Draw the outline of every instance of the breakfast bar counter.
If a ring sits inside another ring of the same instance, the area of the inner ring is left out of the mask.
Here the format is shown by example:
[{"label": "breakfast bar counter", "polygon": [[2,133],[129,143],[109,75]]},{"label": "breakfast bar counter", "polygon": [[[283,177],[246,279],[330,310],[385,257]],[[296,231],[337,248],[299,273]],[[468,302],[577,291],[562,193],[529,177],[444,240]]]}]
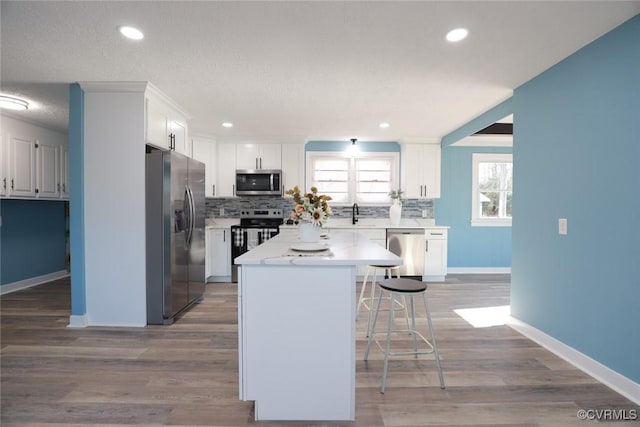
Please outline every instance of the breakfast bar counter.
[{"label": "breakfast bar counter", "polygon": [[347,231],[332,231],[329,239],[321,239],[319,243],[301,244],[293,233],[279,235],[237,258],[236,263],[240,265],[238,288],[239,380],[240,400],[255,400],[255,420],[355,420],[355,338],[356,266],[365,264],[400,265],[403,260],[359,233]]}]

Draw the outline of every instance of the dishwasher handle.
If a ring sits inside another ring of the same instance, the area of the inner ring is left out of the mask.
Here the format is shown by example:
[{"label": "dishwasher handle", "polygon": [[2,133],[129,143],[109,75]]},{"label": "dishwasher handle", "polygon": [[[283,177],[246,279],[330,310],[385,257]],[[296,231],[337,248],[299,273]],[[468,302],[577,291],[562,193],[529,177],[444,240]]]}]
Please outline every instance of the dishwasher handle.
[{"label": "dishwasher handle", "polygon": [[415,234],[424,235],[425,232],[424,229],[387,229],[387,235],[408,234],[412,235]]}]

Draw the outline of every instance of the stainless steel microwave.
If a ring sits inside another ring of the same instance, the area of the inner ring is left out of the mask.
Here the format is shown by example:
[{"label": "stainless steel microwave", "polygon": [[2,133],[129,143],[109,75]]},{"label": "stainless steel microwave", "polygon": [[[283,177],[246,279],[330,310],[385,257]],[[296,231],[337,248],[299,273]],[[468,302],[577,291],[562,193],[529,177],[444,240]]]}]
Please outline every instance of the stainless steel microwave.
[{"label": "stainless steel microwave", "polygon": [[282,195],[282,182],[281,178],[282,174],[282,170],[270,170],[258,169],[254,170],[246,169],[240,169],[236,171],[236,180],[235,189],[236,195],[241,196],[274,195]]}]

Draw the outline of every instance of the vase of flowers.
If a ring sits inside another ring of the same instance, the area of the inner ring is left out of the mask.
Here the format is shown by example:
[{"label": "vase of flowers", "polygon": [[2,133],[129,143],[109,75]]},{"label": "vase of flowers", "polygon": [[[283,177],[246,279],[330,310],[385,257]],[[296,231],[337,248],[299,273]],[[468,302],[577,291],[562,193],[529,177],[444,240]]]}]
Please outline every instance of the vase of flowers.
[{"label": "vase of flowers", "polygon": [[389,197],[393,200],[389,210],[389,215],[390,223],[396,226],[400,224],[402,208],[401,198],[402,190],[398,189],[397,190],[393,190],[389,193]]},{"label": "vase of flowers", "polygon": [[290,219],[299,223],[299,240],[302,242],[318,242],[320,238],[321,229],[332,214],[331,208],[328,203],[331,199],[330,196],[318,194],[318,189],[312,186],[309,192],[302,194],[298,186],[293,187],[295,188],[286,191],[285,194],[292,195],[295,205],[293,210],[290,215]]}]

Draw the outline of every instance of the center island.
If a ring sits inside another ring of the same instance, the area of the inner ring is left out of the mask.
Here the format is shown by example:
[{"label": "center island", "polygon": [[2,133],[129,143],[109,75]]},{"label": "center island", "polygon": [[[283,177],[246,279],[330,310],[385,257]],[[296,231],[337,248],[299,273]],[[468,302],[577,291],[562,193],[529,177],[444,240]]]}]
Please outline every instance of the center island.
[{"label": "center island", "polygon": [[373,264],[394,266],[402,264],[401,258],[357,232],[332,230],[328,238],[320,241],[328,249],[316,252],[292,250],[300,244],[295,233],[282,233],[237,258],[235,262],[240,265],[238,285],[239,387],[239,399],[255,401],[255,420],[355,420],[355,342],[356,266]]}]

